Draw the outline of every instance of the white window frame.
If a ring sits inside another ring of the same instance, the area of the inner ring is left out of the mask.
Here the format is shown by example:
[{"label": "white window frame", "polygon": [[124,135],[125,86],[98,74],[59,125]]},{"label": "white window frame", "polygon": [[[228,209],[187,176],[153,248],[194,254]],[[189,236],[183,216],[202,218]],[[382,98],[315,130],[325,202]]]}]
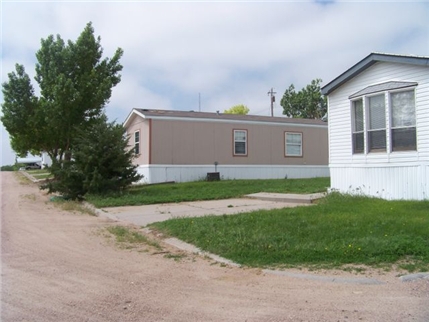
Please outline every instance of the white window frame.
[{"label": "white window frame", "polygon": [[[365,141],[366,137],[365,128],[365,107],[363,98],[358,99],[354,100],[351,103],[351,108],[352,130],[352,153],[355,154],[361,154],[365,153],[365,146],[366,148]],[[356,104],[357,102],[361,102],[362,106],[362,130],[356,129]],[[363,142],[361,143],[363,144],[362,151],[356,151],[355,136],[359,135],[361,133]]]},{"label": "white window frame", "polygon": [[[393,91],[389,93],[389,102],[390,122],[390,126],[389,130],[390,138],[390,149],[392,152],[407,151],[417,151],[417,139],[416,116],[416,105],[415,90],[414,88],[410,90]],[[394,116],[393,109],[392,96],[399,93],[405,93],[408,92],[413,92],[414,114],[413,124],[411,125],[394,126]],[[410,149],[398,147],[394,146],[393,138],[394,134],[393,134],[395,130],[403,130],[410,129],[414,129],[415,136],[414,139],[414,149]]]},{"label": "white window frame", "polygon": [[140,131],[138,130],[134,132],[134,154],[136,155],[140,155]]},{"label": "white window frame", "polygon": [[[246,156],[248,155],[248,151],[247,142],[248,133],[247,129],[234,129],[233,132],[233,155],[236,156]],[[237,153],[237,148],[236,143],[244,143],[244,153],[238,152]],[[236,133],[237,133],[240,132],[244,133],[244,140],[240,140],[236,138]]]},{"label": "white window frame", "polygon": [[[386,121],[386,113],[388,105],[386,103],[386,92],[381,93],[377,93],[373,95],[368,95],[365,100],[366,106],[367,124],[366,131],[366,150],[368,153],[375,152],[387,152],[387,137],[386,139],[388,123]],[[383,103],[383,107],[384,111],[382,116],[384,123],[383,127],[371,128],[371,115],[372,115],[371,111],[370,100],[377,97],[382,97]],[[371,148],[370,139],[371,141],[371,134],[378,133],[382,133],[380,132],[384,132],[384,146]]]},{"label": "white window frame", "polygon": [[[351,110],[351,130],[352,152],[353,155],[378,153],[389,153],[404,152],[417,151],[417,130],[415,113],[416,115],[416,103],[415,94],[416,86],[394,90],[389,90],[353,98],[350,102]],[[392,94],[402,93],[405,92],[414,92],[414,124],[409,126],[393,126],[393,113]],[[370,113],[369,100],[370,98],[379,95],[383,95],[385,104],[385,109],[384,113],[385,121],[385,128],[374,129],[370,129]],[[363,106],[363,112],[364,124],[363,128],[364,138],[364,145],[363,152],[355,152],[354,145],[354,135],[359,132],[355,131],[355,118],[354,114],[355,102],[361,100],[362,100]],[[406,149],[408,148],[395,148],[393,145],[393,131],[398,129],[414,129],[415,137],[415,144],[414,148]],[[374,149],[371,151],[369,142],[370,138],[370,133],[375,131],[384,131],[386,140],[385,148],[379,149]]]},{"label": "white window frame", "polygon": [[[301,132],[285,132],[284,138],[285,140],[285,156],[288,157],[302,157],[303,155],[303,133]],[[300,136],[300,143],[288,143],[288,135]],[[296,147],[299,146],[299,153],[295,154],[288,153],[288,145]]]}]

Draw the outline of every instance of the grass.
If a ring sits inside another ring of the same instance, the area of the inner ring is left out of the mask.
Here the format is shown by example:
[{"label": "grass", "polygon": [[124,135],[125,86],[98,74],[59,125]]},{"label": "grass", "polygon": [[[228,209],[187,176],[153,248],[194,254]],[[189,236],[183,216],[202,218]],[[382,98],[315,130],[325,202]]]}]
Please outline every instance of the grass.
[{"label": "grass", "polygon": [[50,172],[46,169],[34,169],[32,170],[24,170],[26,171],[30,174],[32,175],[45,174],[49,174]]},{"label": "grass", "polygon": [[28,185],[32,183],[32,181],[24,175],[23,174],[19,172],[14,172],[15,176],[21,185]]},{"label": "grass", "polygon": [[58,199],[54,199],[53,202],[55,205],[66,211],[77,212],[90,215],[95,217],[96,214],[94,210],[87,207],[81,202],[77,201],[69,200]]},{"label": "grass", "polygon": [[43,179],[52,178],[53,176],[48,170],[44,169],[37,169],[35,170],[26,170],[28,174],[29,174],[35,178],[36,179]]},{"label": "grass", "polygon": [[106,196],[97,196],[91,195],[87,196],[87,201],[99,208],[129,205],[139,205],[163,203],[172,203],[189,201],[223,199],[240,197],[246,194],[261,192],[290,193],[307,193],[324,192],[329,186],[329,178],[314,178],[310,179],[282,179],[260,180],[226,180],[209,182],[204,181],[157,185],[143,185],[131,187],[129,190],[121,194]]},{"label": "grass", "polygon": [[49,173],[44,173],[46,174],[34,174],[32,175],[34,178],[39,180],[44,179],[53,178],[53,175]]},{"label": "grass", "polygon": [[429,201],[389,201],[367,197],[331,194],[315,206],[262,211],[231,216],[174,219],[164,222],[152,224],[153,228],[191,243],[204,250],[221,256],[246,266],[272,268],[277,267],[339,268],[353,265],[362,265],[389,269],[395,266],[410,271],[429,271]]},{"label": "grass", "polygon": [[[116,237],[117,242],[123,245],[128,245],[145,244],[153,247],[159,250],[162,248],[158,242],[150,240],[145,236],[141,234],[126,227],[120,226],[114,226],[106,228],[108,232]],[[131,247],[126,247],[129,248]]]}]

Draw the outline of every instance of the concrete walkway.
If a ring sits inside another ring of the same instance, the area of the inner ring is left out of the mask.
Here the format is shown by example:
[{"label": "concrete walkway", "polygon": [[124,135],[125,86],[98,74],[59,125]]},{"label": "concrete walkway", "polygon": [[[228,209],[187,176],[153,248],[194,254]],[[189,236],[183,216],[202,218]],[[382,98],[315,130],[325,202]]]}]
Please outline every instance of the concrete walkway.
[{"label": "concrete walkway", "polygon": [[200,217],[210,215],[229,215],[260,210],[278,209],[283,208],[310,205],[312,201],[323,196],[323,194],[301,195],[301,199],[297,198],[297,195],[259,193],[246,196],[248,198],[240,198],[220,200],[201,201],[135,206],[128,206],[103,208],[97,212],[101,215],[116,220],[129,222],[141,226],[145,226],[151,223],[168,220],[168,219],[184,217]]}]

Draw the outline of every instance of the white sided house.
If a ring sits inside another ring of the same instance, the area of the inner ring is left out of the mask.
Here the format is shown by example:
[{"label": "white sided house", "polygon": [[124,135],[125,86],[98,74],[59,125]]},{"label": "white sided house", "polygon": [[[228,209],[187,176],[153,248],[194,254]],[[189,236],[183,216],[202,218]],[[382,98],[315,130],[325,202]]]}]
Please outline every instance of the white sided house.
[{"label": "white sided house", "polygon": [[319,120],[295,119],[283,117],[272,117],[245,115],[236,115],[217,113],[137,109],[133,109],[123,124],[130,138],[129,142],[137,153],[134,161],[138,166],[138,172],[144,176],[141,182],[156,183],[172,181],[183,182],[205,179],[209,173],[218,174],[221,179],[255,179],[329,177],[328,156],[328,124]]},{"label": "white sided house", "polygon": [[356,193],[388,199],[400,199],[421,200],[429,198],[429,57],[408,56],[376,53],[372,53],[322,88],[322,94],[328,95],[329,137],[329,162],[331,178],[331,189],[347,193]]}]

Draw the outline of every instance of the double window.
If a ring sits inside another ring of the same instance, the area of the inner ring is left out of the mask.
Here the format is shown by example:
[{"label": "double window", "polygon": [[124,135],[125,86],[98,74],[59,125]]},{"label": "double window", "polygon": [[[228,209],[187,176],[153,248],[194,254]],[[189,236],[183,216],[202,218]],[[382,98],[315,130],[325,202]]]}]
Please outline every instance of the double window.
[{"label": "double window", "polygon": [[234,156],[246,156],[247,154],[247,130],[234,130]]},{"label": "double window", "polygon": [[302,156],[302,133],[285,132],[285,156],[289,156],[300,157]]},{"label": "double window", "polygon": [[414,89],[408,89],[399,91],[386,91],[380,94],[370,95],[363,95],[359,98],[352,101],[352,148],[354,154],[376,152],[416,150],[416,132],[415,109],[415,94]]}]

